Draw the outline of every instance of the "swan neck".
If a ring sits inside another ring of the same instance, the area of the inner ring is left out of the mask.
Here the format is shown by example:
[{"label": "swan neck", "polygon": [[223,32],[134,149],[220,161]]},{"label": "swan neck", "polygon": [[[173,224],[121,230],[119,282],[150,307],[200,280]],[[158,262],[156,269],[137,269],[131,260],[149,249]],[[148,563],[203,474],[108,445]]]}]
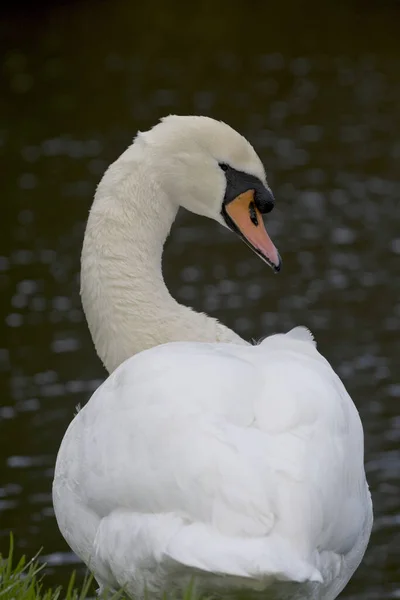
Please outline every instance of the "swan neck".
[{"label": "swan neck", "polygon": [[126,153],[109,168],[98,187],[86,228],[81,261],[81,292],[83,307],[97,352],[107,370],[111,372],[128,358],[139,352],[160,344],[175,341],[191,341],[244,343],[239,336],[216,320],[180,304],[173,299],[165,284],[162,272],[162,259],[163,247],[177,213],[178,205],[171,201],[154,178],[154,174],[145,168],[142,161],[135,161],[135,153],[131,152],[130,160],[126,160]]}]

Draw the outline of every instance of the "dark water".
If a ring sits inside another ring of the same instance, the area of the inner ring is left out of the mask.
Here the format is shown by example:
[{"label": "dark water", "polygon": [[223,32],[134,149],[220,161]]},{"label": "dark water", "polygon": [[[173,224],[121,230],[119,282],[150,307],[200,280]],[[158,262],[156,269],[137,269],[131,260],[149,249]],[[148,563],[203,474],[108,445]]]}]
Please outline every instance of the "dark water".
[{"label": "dark water", "polygon": [[343,378],[360,411],[365,427],[366,464],[376,512],[374,533],[363,564],[344,593],[346,599],[400,598],[400,418],[399,414],[400,242],[400,186],[398,177],[400,154],[400,5],[393,2],[221,2],[170,4],[151,0],[142,4],[120,0],[105,2],[78,2],[29,10],[22,4],[2,16],[2,66],[0,140],[3,156],[1,173],[0,268],[2,392],[0,414],[0,545],[5,551],[10,528],[15,533],[18,552],[34,553],[42,545],[50,566],[52,581],[63,583],[76,563],[59,533],[52,512],[50,490],[56,452],[77,403],[84,403],[105,375],[92,347],[78,297],[79,257],[85,220],[96,184],[107,164],[123,150],[138,129],[145,129],[167,112],[207,114],[227,121],[251,139],[264,161],[279,205],[269,219],[269,230],[284,259],[284,272],[277,278],[233,236],[200,218],[183,215],[167,247],[165,267],[170,289],[179,300],[217,316],[248,339],[305,323],[315,333],[319,346]]}]

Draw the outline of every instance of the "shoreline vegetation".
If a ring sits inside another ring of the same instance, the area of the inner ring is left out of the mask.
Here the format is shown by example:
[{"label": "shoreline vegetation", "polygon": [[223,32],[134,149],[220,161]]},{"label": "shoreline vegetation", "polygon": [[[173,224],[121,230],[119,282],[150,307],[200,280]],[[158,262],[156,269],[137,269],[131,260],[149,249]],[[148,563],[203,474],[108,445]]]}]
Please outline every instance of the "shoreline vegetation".
[{"label": "shoreline vegetation", "polygon": [[[40,560],[40,550],[31,560],[23,556],[19,559],[15,558],[14,539],[11,533],[8,555],[0,553],[0,600],[129,600],[122,591],[114,593],[104,592],[100,597],[96,592],[96,583],[92,575],[88,574],[80,587],[76,587],[75,571],[73,571],[67,586],[47,587],[46,582],[46,576],[45,571],[46,563]],[[194,591],[193,581],[179,598],[165,594],[162,600],[199,600]]]},{"label": "shoreline vegetation", "polygon": [[[106,598],[103,596],[99,597],[95,591],[95,583],[91,575],[86,576],[81,588],[77,588],[75,582],[75,572],[73,572],[67,586],[59,586],[51,588],[46,585],[46,575],[44,571],[47,563],[40,561],[40,550],[33,558],[28,559],[23,555],[19,560],[15,556],[13,536],[11,534],[8,555],[0,554],[0,600],[92,600]],[[123,593],[107,594],[107,600],[127,600]]]}]

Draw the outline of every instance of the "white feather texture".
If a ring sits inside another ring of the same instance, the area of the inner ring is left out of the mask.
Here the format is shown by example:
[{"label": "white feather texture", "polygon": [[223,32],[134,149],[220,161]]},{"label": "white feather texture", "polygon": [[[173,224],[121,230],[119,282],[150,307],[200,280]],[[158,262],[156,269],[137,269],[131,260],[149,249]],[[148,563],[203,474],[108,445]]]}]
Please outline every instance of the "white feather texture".
[{"label": "white feather texture", "polygon": [[98,354],[111,374],[72,420],[58,453],[53,489],[54,506],[60,530],[72,549],[92,570],[101,587],[124,588],[131,597],[143,598],[147,592],[159,598],[165,590],[181,592],[194,576],[199,590],[230,597],[245,590],[272,600],[334,600],[346,584],[363,557],[372,526],[372,505],[363,467],[363,432],[358,413],[338,376],[317,350],[312,334],[304,327],[268,337],[253,347],[216,320],[178,304],[166,290],[161,271],[162,249],[179,205],[219,221],[225,182],[217,162],[225,162],[266,182],[262,164],[248,141],[226,125],[205,117],[170,117],[137,138],[132,146],[110,167],[98,188],[87,226],[82,257],[82,300]]}]

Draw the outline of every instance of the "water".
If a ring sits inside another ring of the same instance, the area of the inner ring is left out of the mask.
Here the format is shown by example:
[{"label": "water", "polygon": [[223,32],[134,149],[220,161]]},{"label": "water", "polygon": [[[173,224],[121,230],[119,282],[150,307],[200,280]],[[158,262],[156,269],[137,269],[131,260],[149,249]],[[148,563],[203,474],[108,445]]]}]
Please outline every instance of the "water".
[{"label": "water", "polygon": [[169,288],[179,300],[217,316],[248,339],[303,324],[312,329],[323,352],[342,376],[360,411],[365,429],[366,466],[375,506],[375,528],[365,560],[344,593],[343,599],[400,598],[400,497],[399,493],[400,435],[398,362],[400,315],[400,228],[398,167],[400,156],[400,55],[398,43],[399,5],[393,2],[357,3],[332,2],[286,3],[236,2],[171,5],[155,0],[137,6],[127,0],[108,2],[75,2],[28,9],[21,4],[3,16],[1,26],[3,75],[0,141],[3,152],[0,272],[2,319],[1,351],[3,391],[0,412],[0,548],[6,550],[10,528],[15,534],[18,553],[33,553],[43,546],[53,582],[64,582],[77,562],[59,534],[52,511],[50,489],[57,449],[77,403],[84,403],[105,375],[92,347],[78,297],[79,258],[84,225],[96,184],[107,164],[123,150],[138,129],[145,129],[166,113],[202,113],[226,120],[252,140],[264,161],[278,206],[268,219],[268,228],[284,259],[283,273],[276,277],[231,234],[200,218],[182,214],[166,249],[165,268]]}]

